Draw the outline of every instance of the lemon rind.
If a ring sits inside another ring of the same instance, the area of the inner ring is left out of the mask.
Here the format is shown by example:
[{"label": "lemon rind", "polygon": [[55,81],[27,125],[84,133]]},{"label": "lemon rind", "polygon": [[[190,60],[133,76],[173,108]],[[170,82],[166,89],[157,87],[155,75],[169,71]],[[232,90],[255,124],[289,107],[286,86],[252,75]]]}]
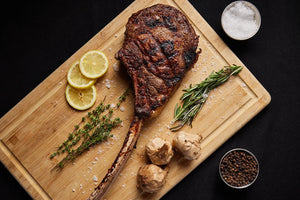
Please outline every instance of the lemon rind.
[{"label": "lemon rind", "polygon": [[[67,80],[69,84],[73,87],[77,89],[87,89],[91,87],[91,86],[95,84],[96,80],[94,79],[95,80],[90,80],[90,82],[88,84],[81,86],[74,83],[70,77],[70,74],[73,67],[74,69],[74,67],[77,63],[79,66],[79,61],[77,61],[73,63],[69,69],[68,73],[67,74]],[[83,76],[85,77],[84,74]]]},{"label": "lemon rind", "polygon": [[[99,78],[105,74],[107,72],[109,63],[108,60],[108,59],[105,54],[101,51],[96,50],[92,50],[90,51],[89,51],[83,55],[80,59],[79,63],[79,67],[82,74],[84,76],[91,79],[95,79]],[[90,53],[96,53],[102,55],[103,59],[104,57],[105,63],[105,70],[103,70],[100,74],[94,75],[94,76],[86,72],[82,64],[83,62],[83,61],[88,54],[92,54]]]},{"label": "lemon rind", "polygon": [[[94,85],[91,86],[91,88],[93,91],[94,95],[92,100],[91,103],[86,105],[82,107],[79,106],[72,101],[68,95],[68,89],[69,91],[71,86],[72,88],[72,86],[68,84],[66,88],[65,95],[66,93],[66,99],[69,105],[75,109],[78,110],[86,110],[90,108],[95,104],[96,100],[96,98],[97,94],[96,89]],[[74,89],[76,89],[75,87]]]}]

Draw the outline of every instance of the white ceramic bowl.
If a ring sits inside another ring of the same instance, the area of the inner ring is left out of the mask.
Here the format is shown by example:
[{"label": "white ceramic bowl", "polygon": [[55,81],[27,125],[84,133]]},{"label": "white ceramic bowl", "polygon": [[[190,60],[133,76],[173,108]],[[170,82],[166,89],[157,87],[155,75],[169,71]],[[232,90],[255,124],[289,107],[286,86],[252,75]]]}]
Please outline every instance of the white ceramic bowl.
[{"label": "white ceramic bowl", "polygon": [[[221,17],[221,24],[224,31],[230,38],[237,40],[246,40],[254,36],[258,31],[260,27],[261,23],[261,16],[257,8],[251,3],[247,1],[235,1],[231,3],[224,9],[224,10]],[[242,35],[242,31],[240,31],[240,35],[235,34],[235,31],[233,35],[233,30],[238,30],[238,27],[229,27],[228,24],[229,22],[225,20],[225,13],[229,11],[229,9],[230,9],[238,4],[238,3],[242,3],[247,7],[251,9],[254,13],[255,24],[256,26],[256,30],[246,35]]]}]

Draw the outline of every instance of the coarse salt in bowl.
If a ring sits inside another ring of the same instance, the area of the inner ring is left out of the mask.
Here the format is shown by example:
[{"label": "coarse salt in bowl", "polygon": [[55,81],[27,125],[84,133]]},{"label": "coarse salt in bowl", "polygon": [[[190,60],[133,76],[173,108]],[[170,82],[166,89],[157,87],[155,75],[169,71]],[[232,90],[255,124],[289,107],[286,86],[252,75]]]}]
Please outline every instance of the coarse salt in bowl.
[{"label": "coarse salt in bowl", "polygon": [[221,19],[221,24],[224,31],[227,35],[233,39],[238,40],[246,40],[254,36],[258,31],[260,27],[261,23],[261,18],[260,14],[258,10],[252,3],[245,1],[234,1],[225,8],[222,14]]}]

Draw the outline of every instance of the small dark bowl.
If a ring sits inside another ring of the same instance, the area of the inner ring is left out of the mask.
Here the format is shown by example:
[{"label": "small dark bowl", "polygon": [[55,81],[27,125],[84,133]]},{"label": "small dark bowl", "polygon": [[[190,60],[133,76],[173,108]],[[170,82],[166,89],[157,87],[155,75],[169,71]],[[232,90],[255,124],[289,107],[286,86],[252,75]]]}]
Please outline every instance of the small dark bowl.
[{"label": "small dark bowl", "polygon": [[[246,188],[253,184],[257,178],[259,173],[259,164],[257,158],[249,151],[245,149],[241,148],[237,148],[233,149],[224,154],[224,155],[221,159],[219,163],[219,174],[223,182],[230,187],[236,189],[241,189]],[[246,153],[247,154],[248,154],[253,157],[257,164],[257,172],[254,179],[249,183],[244,185],[238,186],[232,185],[225,180],[222,174],[221,165],[225,157],[229,155],[229,154],[234,151],[241,151]]]}]

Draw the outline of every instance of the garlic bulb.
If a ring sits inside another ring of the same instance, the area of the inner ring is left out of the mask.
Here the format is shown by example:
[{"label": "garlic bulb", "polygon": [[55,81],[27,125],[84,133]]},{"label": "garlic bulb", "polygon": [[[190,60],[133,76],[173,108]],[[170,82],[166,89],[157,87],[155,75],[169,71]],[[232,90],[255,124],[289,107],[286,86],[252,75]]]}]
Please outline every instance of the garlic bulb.
[{"label": "garlic bulb", "polygon": [[146,152],[152,163],[158,165],[164,165],[168,164],[173,156],[173,152],[171,143],[158,137],[150,141],[146,144]]},{"label": "garlic bulb", "polygon": [[184,158],[188,160],[192,160],[197,159],[200,155],[200,148],[201,150],[200,144],[202,139],[203,138],[196,134],[192,134],[184,132],[178,132],[175,136],[173,140],[173,145],[183,154]]},{"label": "garlic bulb", "polygon": [[161,189],[165,183],[166,181],[167,172],[168,171],[164,170],[158,166],[153,164],[149,164],[141,167],[140,168],[138,172],[137,178],[138,184],[138,188],[139,188],[145,192],[152,193],[157,191]]}]

